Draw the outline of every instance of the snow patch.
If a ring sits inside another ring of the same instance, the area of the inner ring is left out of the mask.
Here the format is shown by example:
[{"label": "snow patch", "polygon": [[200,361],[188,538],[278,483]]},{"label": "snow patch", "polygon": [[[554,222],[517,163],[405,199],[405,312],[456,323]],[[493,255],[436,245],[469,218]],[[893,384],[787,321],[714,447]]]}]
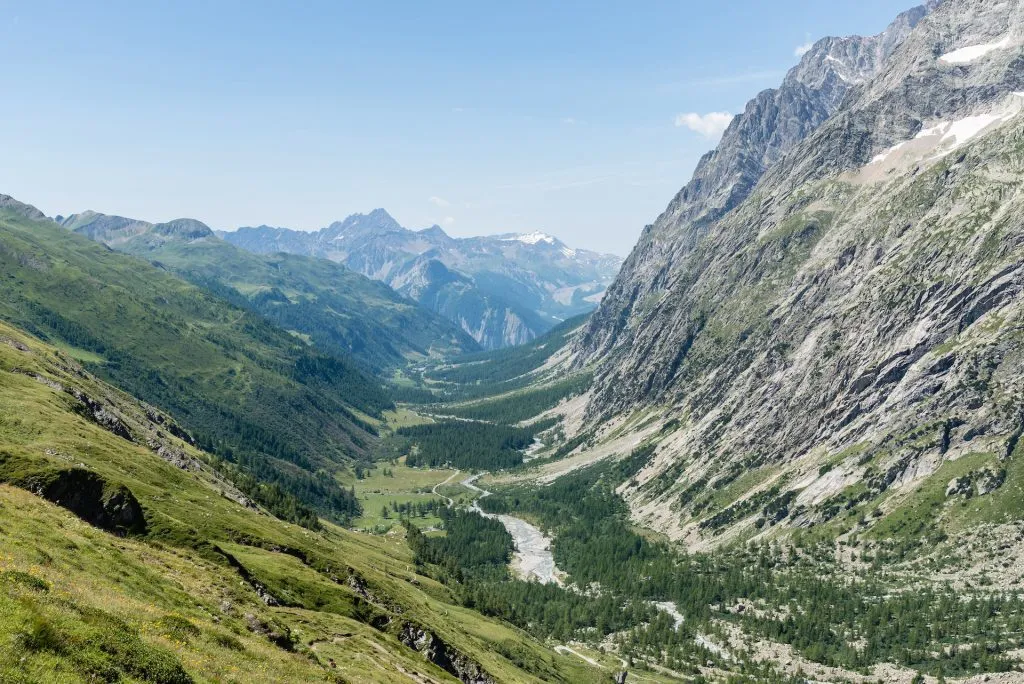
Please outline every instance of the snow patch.
[{"label": "snow patch", "polygon": [[526,244],[536,244],[541,242],[549,244],[555,244],[557,240],[553,237],[544,233],[535,231],[531,233],[518,235],[505,239],[505,241],[517,241]]},{"label": "snow patch", "polygon": [[953,122],[943,122],[918,134],[918,138],[934,135],[941,135],[939,145],[951,143],[950,151],[966,143],[994,124],[1011,118],[1016,112],[1007,113],[987,114],[973,116]]},{"label": "snow patch", "polygon": [[902,142],[881,153],[873,158],[870,163],[873,164],[879,163],[883,161],[907,144],[906,142]]},{"label": "snow patch", "polygon": [[1015,99],[1005,108],[996,112],[973,115],[954,121],[942,121],[920,131],[913,140],[902,142],[875,156],[868,165],[877,165],[888,161],[906,147],[908,155],[924,152],[934,152],[934,158],[940,158],[962,146],[989,130],[1008,121],[1021,113],[1023,94],[1014,92]]},{"label": "snow patch", "polygon": [[996,42],[965,47],[945,54],[940,57],[938,61],[950,64],[960,64],[969,63],[979,59],[994,51],[1006,48],[1010,45],[1010,37],[1007,36]]},{"label": "snow patch", "polygon": [[[848,69],[846,63],[830,55],[826,55],[825,61],[832,62],[836,64],[844,70]],[[852,81],[839,69],[833,69],[833,72],[842,80],[848,83]]]}]

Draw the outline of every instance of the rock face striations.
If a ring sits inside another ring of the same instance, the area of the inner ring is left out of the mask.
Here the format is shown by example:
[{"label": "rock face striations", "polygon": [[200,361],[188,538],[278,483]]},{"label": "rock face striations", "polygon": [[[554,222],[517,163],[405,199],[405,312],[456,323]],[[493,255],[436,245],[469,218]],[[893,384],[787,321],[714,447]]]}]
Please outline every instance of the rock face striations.
[{"label": "rock face striations", "polygon": [[[949,481],[942,469],[965,454],[978,461],[977,479],[1002,483],[1024,425],[1024,339],[1020,334],[1024,260],[1024,7],[1021,1],[947,0],[908,11],[878,37],[820,40],[777,90],[761,93],[729,127],[718,149],[703,159],[692,180],[645,233],[574,349],[576,365],[597,363],[595,386],[587,411],[590,421],[640,407],[660,407],[675,420],[650,464],[623,489],[638,518],[699,545],[750,525],[807,525],[827,520],[858,502],[878,500],[884,513],[898,504],[883,494],[899,489],[907,496],[933,475]],[[705,501],[708,493],[729,486],[729,505],[723,510]]]},{"label": "rock face striations", "polygon": [[620,333],[634,313],[643,315],[636,305],[665,290],[671,266],[696,245],[714,223],[745,200],[768,169],[836,112],[849,90],[876,75],[883,63],[936,3],[906,11],[882,33],[873,37],[826,38],[818,41],[786,77],[780,88],[763,91],[747,104],[744,112],[733,120],[717,148],[702,157],[691,181],[680,191],[653,225],[648,226],[593,318],[581,350],[585,358],[608,352],[630,338]]},{"label": "rock face striations", "polygon": [[405,229],[382,208],[366,214],[356,214],[313,233],[263,226],[221,234],[225,240],[256,253],[287,252],[328,258],[368,277],[385,282],[399,292],[452,321],[484,347],[490,349],[529,342],[563,320],[594,309],[622,263],[617,257],[571,248],[554,237],[541,233],[513,234],[471,238],[451,238],[438,226],[416,231]]}]

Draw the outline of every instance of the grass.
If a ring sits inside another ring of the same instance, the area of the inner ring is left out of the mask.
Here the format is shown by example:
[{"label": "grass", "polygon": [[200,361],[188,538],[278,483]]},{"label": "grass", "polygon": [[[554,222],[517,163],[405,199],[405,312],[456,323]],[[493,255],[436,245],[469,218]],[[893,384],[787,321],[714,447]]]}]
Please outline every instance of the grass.
[{"label": "grass", "polygon": [[713,512],[727,507],[740,499],[749,492],[759,486],[779,472],[779,467],[764,466],[763,467],[747,470],[735,480],[723,488],[713,491],[711,495],[712,502],[709,512]]},{"label": "grass", "polygon": [[66,354],[79,363],[87,365],[102,365],[108,361],[101,355],[84,349],[78,348],[66,343],[59,341],[54,341],[53,346]]},{"label": "grass", "polygon": [[421,415],[407,408],[399,406],[392,410],[384,411],[382,415],[386,425],[392,431],[406,427],[410,427],[435,422],[431,418]]},{"label": "grass", "polygon": [[[122,538],[103,531],[28,491],[0,484],[0,644],[0,682],[166,681],[327,682],[343,681],[406,682],[413,672],[440,683],[456,680],[398,640],[402,624],[422,625],[501,682],[594,681],[597,671],[557,654],[520,631],[457,605],[447,588],[417,573],[403,535],[380,536],[352,533],[327,522],[319,533],[283,522],[260,511],[241,506],[222,494],[228,487],[205,467],[197,472],[176,468],[153,454],[145,438],[158,438],[202,463],[202,453],[147,422],[146,411],[132,399],[70,365],[66,356],[0,323],[0,483],[19,481],[30,475],[71,467],[87,470],[111,486],[125,487],[142,504],[147,533]],[[73,410],[74,400],[53,382],[102,398],[140,440],[124,439]],[[449,473],[396,467],[408,481],[399,487],[420,487],[445,479]],[[495,648],[505,642],[516,642],[524,655],[514,663]],[[259,583],[283,605],[267,606],[255,589]],[[390,479],[374,472],[368,482],[379,485]],[[356,591],[347,579],[358,576],[364,590]],[[28,374],[45,376],[48,385]]]},{"label": "grass", "polygon": [[[392,512],[387,519],[380,514],[383,506],[391,507],[392,502],[413,503],[431,501],[444,501],[444,497],[431,494],[432,488],[450,478],[456,471],[449,469],[412,468],[404,465],[404,457],[394,465],[379,463],[371,470],[365,471],[364,478],[360,480],[349,478],[345,480],[345,486],[354,486],[357,497],[363,508],[363,515],[353,520],[353,527],[367,531],[386,532],[399,526],[399,516]],[[441,520],[435,516],[411,517],[411,522],[421,528],[438,527]],[[385,475],[385,470],[393,475]]]},{"label": "grass", "polygon": [[987,495],[970,499],[959,517],[959,524],[965,527],[980,523],[1004,523],[1018,521],[1024,518],[1024,453],[1024,449],[1019,442],[1017,447],[1009,459],[1001,462],[994,458],[987,464],[993,471],[1005,467],[1007,472],[1006,480],[1002,487]]},{"label": "grass", "polygon": [[[947,497],[945,493],[948,482],[987,465],[998,468],[994,455],[985,453],[971,453],[963,456],[954,461],[947,461],[871,530],[871,536],[878,538],[920,536],[931,530],[940,527],[949,531],[966,523],[960,511],[961,497]],[[980,498],[991,500],[990,496]],[[991,505],[987,500],[986,507]]]},{"label": "grass", "polygon": [[[0,642],[21,645],[0,650],[0,680],[19,682],[78,682],[97,677],[108,680],[118,677],[143,679],[144,669],[160,666],[177,681],[189,681],[181,676],[239,681],[330,681],[302,656],[283,652],[246,628],[243,612],[267,613],[239,586],[234,575],[193,554],[164,549],[132,540],[116,539],[24,491],[0,485],[0,526],[4,531],[0,569],[20,571],[47,583],[51,588],[44,592],[5,581],[0,588]],[[178,625],[187,622],[193,630],[168,629],[170,615]],[[225,613],[220,603],[233,606]]]},{"label": "grass", "polygon": [[[393,503],[406,504],[434,500],[443,501],[442,497],[436,497],[432,495],[412,494],[397,495],[393,494],[366,493],[358,496],[364,510],[363,514],[353,520],[352,524],[355,528],[367,531],[382,533],[396,529],[400,529],[400,516],[391,511],[386,519],[383,515],[382,508],[391,509]],[[424,517],[411,517],[410,522],[421,528],[437,528],[441,522],[437,516],[428,515]]]}]

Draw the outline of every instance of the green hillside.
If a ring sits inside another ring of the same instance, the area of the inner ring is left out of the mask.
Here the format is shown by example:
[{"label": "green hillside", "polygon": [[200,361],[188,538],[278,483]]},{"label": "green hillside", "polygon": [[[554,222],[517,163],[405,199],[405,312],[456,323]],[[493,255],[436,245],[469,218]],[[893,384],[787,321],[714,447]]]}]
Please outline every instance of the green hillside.
[{"label": "green hillside", "polygon": [[256,315],[229,304],[147,262],[117,252],[65,230],[25,205],[8,202],[0,219],[0,317],[60,347],[99,376],[175,416],[197,442],[260,480],[273,482],[327,516],[340,520],[351,514],[351,496],[330,475],[367,452],[374,440],[374,428],[359,414],[374,416],[391,404],[379,384],[342,357],[324,354]]},{"label": "green hillside", "polygon": [[191,282],[240,307],[258,313],[286,330],[295,332],[328,353],[347,353],[377,372],[442,355],[457,355],[478,350],[477,343],[453,324],[396,293],[392,288],[325,259],[283,254],[257,255],[220,239],[199,222],[189,222],[191,229],[183,232],[176,223],[152,225],[146,222],[89,212],[62,220],[66,228],[170,269]]},{"label": "green hillside", "polygon": [[414,570],[413,555],[402,538],[353,534],[329,524],[317,532],[281,522],[250,503],[206,464],[212,459],[183,440],[172,418],[99,381],[61,350],[44,345],[5,324],[0,324],[0,643],[0,681],[7,682],[292,682],[456,682],[598,682],[608,676],[547,648],[524,633],[457,604],[448,589]]}]

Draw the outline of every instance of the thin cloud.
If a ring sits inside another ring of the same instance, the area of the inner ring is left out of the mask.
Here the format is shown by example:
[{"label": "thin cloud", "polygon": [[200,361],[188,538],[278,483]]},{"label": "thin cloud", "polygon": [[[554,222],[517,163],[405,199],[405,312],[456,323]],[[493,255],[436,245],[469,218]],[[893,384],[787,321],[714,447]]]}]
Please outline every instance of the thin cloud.
[{"label": "thin cloud", "polygon": [[455,222],[455,218],[451,216],[447,216],[442,219],[441,223],[445,226],[452,226]]},{"label": "thin cloud", "polygon": [[803,57],[807,53],[813,48],[813,42],[807,42],[796,47],[794,51],[794,56],[798,57]]},{"label": "thin cloud", "polygon": [[428,198],[428,202],[435,206],[443,208],[448,207],[452,204],[447,200],[437,196],[432,196]]},{"label": "thin cloud", "polygon": [[706,114],[688,113],[676,115],[675,127],[685,127],[710,139],[716,139],[722,135],[732,121],[733,115],[727,112],[711,112]]},{"label": "thin cloud", "polygon": [[566,117],[562,119],[562,123],[568,125],[574,125],[577,123],[575,119],[571,117]]}]

